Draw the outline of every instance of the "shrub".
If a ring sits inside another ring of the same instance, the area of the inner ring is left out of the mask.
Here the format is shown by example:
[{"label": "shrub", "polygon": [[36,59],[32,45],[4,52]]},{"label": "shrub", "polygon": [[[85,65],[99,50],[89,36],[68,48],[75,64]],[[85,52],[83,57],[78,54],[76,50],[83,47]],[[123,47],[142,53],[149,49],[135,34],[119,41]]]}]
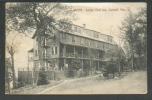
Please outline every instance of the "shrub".
[{"label": "shrub", "polygon": [[42,85],[49,84],[49,83],[46,72],[44,68],[41,68],[39,74],[37,85]]}]

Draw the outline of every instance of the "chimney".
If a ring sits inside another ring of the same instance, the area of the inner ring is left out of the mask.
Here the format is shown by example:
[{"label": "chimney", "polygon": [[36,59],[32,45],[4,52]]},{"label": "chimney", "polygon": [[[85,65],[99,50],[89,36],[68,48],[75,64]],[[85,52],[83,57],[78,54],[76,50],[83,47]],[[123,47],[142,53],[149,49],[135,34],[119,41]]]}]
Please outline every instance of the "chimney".
[{"label": "chimney", "polygon": [[83,24],[83,28],[86,28],[86,24]]}]

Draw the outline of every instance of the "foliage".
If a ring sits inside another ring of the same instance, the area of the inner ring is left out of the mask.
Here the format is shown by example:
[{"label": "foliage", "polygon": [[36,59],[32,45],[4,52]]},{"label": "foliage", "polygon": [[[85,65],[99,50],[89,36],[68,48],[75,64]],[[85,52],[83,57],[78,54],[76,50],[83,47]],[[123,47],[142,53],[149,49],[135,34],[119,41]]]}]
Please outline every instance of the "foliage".
[{"label": "foliage", "polygon": [[[127,52],[129,59],[131,59],[132,68],[133,70],[137,70],[138,69],[136,65],[135,67],[135,58],[140,58],[141,56],[145,57],[146,55],[146,48],[145,50],[146,46],[146,32],[147,26],[146,17],[147,17],[146,13],[146,9],[142,8],[136,15],[136,13],[134,14],[130,11],[128,15],[124,20],[122,23],[122,27],[120,28],[121,32],[121,33],[125,34],[125,38],[127,43],[126,44],[128,43],[128,46],[125,46],[128,48],[129,46],[128,54]],[[140,61],[142,62],[137,62],[139,63],[144,62],[146,61]]]},{"label": "foliage", "polygon": [[116,62],[112,59],[108,62],[107,63],[103,70],[103,76],[108,78],[110,74],[113,74],[113,79],[116,72],[118,72],[118,68]]},{"label": "foliage", "polygon": [[10,78],[12,78],[11,75],[12,75],[11,64],[9,57],[8,59],[5,59],[5,92],[11,93],[10,92],[10,83],[12,79]]},{"label": "foliage", "polygon": [[[31,36],[32,33],[33,35],[33,31],[36,34],[41,35],[45,34],[48,28],[56,28],[56,26],[54,23],[54,22],[58,22],[59,24],[65,21],[67,21],[72,19],[69,19],[73,17],[73,13],[70,9],[70,6],[68,6],[58,3],[47,3],[29,2],[23,3],[7,3],[6,6],[6,31],[8,35],[11,32],[16,31],[27,36]],[[16,47],[13,45],[7,47],[8,51],[12,56],[13,70],[14,68],[14,55]],[[45,79],[45,73],[44,75],[42,70],[41,72],[40,70],[40,78],[39,83],[37,84],[41,84],[41,80],[45,81],[43,82],[46,83],[47,83]],[[42,78],[44,78],[44,79],[40,79]],[[72,21],[68,21],[70,22]]]},{"label": "foliage", "polygon": [[15,54],[18,50],[19,45],[20,44],[16,43],[17,42],[13,40],[17,37],[14,37],[13,39],[8,42],[8,40],[6,44],[6,49],[9,55],[10,55],[11,61],[11,68],[13,75],[13,88],[16,88],[16,80],[15,69],[14,65],[15,67],[14,62],[14,56]]},{"label": "foliage", "polygon": [[71,60],[70,62],[70,66],[68,71],[67,72],[67,76],[70,77],[74,77],[76,73],[76,71],[77,71],[81,68],[80,63],[80,61],[75,60]]},{"label": "foliage", "polygon": [[[6,6],[6,23],[10,23],[8,24],[7,25],[7,29],[11,30],[15,30],[25,34],[27,35],[32,32],[28,32],[33,29],[33,30],[38,31],[38,29],[40,29],[44,32],[47,27],[48,23],[53,27],[55,26],[51,23],[55,21],[55,19],[59,18],[61,19],[57,19],[61,21],[62,21],[70,19],[69,16],[72,16],[73,12],[72,14],[70,10],[68,9],[71,7],[63,5],[59,3],[45,3],[28,2],[24,3],[8,3]],[[64,14],[64,18],[63,16]]]},{"label": "foliage", "polygon": [[44,68],[41,68],[39,72],[39,75],[37,85],[44,85],[49,83],[49,81],[48,81],[46,72]]}]

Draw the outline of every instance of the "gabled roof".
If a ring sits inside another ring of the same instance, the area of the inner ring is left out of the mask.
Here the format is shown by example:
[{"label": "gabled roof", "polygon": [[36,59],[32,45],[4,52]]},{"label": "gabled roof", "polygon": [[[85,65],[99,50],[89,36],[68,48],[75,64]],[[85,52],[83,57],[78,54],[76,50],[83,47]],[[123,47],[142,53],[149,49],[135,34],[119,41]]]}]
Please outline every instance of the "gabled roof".
[{"label": "gabled roof", "polygon": [[[114,44],[113,39],[113,37],[109,35],[105,34],[102,33],[94,30],[88,29],[85,27],[84,27],[77,25],[65,22],[61,22],[63,23],[61,24],[57,22],[54,22],[50,23],[55,25],[57,30],[65,32],[76,35],[89,38],[92,39],[101,41],[109,43]],[[32,38],[35,38],[36,34],[37,36],[37,31],[33,36]],[[65,26],[68,25],[67,27],[63,27],[65,24]],[[113,40],[110,42],[109,39]]]}]

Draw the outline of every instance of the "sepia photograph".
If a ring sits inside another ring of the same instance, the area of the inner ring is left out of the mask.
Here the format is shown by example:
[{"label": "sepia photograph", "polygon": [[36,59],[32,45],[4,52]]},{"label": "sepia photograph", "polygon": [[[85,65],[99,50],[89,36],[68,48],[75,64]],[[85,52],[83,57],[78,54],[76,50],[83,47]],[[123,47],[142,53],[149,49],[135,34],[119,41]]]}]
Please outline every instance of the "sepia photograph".
[{"label": "sepia photograph", "polygon": [[113,2],[105,3],[107,2],[97,3],[81,3],[39,2],[7,2],[5,5],[5,36],[6,34],[5,45],[5,94],[10,95],[55,95],[60,94],[66,95],[95,94],[147,94],[147,4],[143,2]]}]

